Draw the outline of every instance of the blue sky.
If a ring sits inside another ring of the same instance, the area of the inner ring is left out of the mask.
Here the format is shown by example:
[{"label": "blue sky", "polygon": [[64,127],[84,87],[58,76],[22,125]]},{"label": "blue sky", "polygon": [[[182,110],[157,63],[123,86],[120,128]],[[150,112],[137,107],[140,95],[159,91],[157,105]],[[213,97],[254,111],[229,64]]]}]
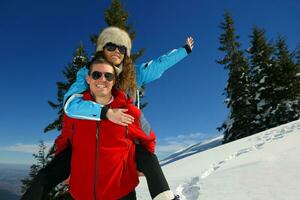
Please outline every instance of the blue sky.
[{"label": "blue sky", "polygon": [[[144,56],[139,59],[137,63],[148,61],[184,44],[186,36],[194,36],[195,46],[193,53],[165,73],[162,78],[147,85],[146,100],[149,104],[144,111],[158,137],[158,155],[163,156],[185,146],[219,134],[216,129],[226,117],[228,112],[223,103],[224,96],[222,95],[227,79],[227,72],[219,65],[215,61],[223,56],[217,49],[219,45],[218,38],[221,32],[219,25],[223,18],[225,9],[232,13],[237,31],[244,49],[249,46],[249,36],[254,25],[265,29],[268,39],[275,39],[280,34],[286,37],[290,49],[295,49],[299,43],[300,22],[299,1],[295,0],[282,1],[278,0],[253,0],[249,1],[225,0],[221,1],[213,0],[194,0],[178,1],[170,0],[134,1],[124,0],[123,2],[130,15],[129,19],[137,32],[137,36],[133,44],[133,52],[141,48],[147,48]],[[83,42],[90,56],[94,49],[89,40],[89,36],[106,26],[103,19],[103,11],[110,5],[110,1],[81,1],[77,0],[47,1],[30,0],[26,1],[6,0],[0,2],[0,47],[1,63],[0,84],[2,88],[2,96],[0,104],[0,163],[32,163],[31,152],[35,150],[36,145],[41,138],[50,145],[60,132],[54,131],[44,134],[43,130],[46,125],[55,119],[56,112],[48,106],[47,101],[56,99],[56,82],[64,80],[62,74],[63,68],[71,61],[73,52],[79,44]]]}]

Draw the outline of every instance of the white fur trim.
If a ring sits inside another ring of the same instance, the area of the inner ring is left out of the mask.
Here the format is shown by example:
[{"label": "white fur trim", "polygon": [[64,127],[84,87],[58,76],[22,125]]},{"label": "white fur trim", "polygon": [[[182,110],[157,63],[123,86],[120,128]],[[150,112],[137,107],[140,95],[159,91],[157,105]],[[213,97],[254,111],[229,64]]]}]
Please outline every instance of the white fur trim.
[{"label": "white fur trim", "polygon": [[123,69],[123,64],[122,63],[118,66],[114,66],[114,67],[116,71],[118,76],[122,71]]},{"label": "white fur trim", "polygon": [[[64,109],[66,115],[73,118],[79,119],[83,119],[92,120],[98,121],[102,120],[98,117],[89,117],[81,115],[74,115],[76,114],[70,115],[70,112],[69,114],[68,109],[70,102],[74,100],[76,98],[82,98],[83,96],[83,94],[73,94],[67,101],[65,104]],[[95,104],[97,103],[93,102],[91,103]]]},{"label": "white fur trim", "polygon": [[174,199],[174,195],[172,191],[168,190],[168,191],[163,192],[156,196],[153,200],[170,200]]},{"label": "white fur trim", "polygon": [[[83,94],[73,94],[66,102],[64,107],[64,111],[67,116],[78,119],[82,119],[91,120],[99,121],[102,120],[98,117],[89,117],[82,115],[76,115],[74,114],[70,115],[69,111],[68,113],[68,108],[71,101],[72,101],[76,98],[82,98],[83,96]],[[107,104],[109,104],[113,102],[114,101],[114,97],[112,96],[110,100]],[[96,104],[98,103],[91,101],[91,103]]]}]

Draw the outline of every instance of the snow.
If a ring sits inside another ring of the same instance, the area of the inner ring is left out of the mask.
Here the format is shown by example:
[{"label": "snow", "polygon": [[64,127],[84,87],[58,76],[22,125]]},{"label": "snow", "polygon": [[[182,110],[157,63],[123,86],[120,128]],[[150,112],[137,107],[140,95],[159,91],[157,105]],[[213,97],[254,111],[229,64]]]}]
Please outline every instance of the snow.
[{"label": "snow", "polygon": [[257,92],[255,98],[255,100],[259,100],[261,93]]},{"label": "snow", "polygon": [[264,51],[263,50],[256,55],[260,56],[263,56]]},{"label": "snow", "polygon": [[263,76],[263,77],[259,82],[260,84],[265,83],[265,81],[267,77],[268,76]]},{"label": "snow", "polygon": [[265,100],[264,99],[260,101],[257,105],[257,109],[258,111],[263,109],[263,105],[264,106],[267,104]]},{"label": "snow", "polygon": [[77,62],[78,61],[84,61],[87,59],[83,56],[75,56],[73,59],[73,63]]},{"label": "snow", "polygon": [[258,90],[258,91],[262,91],[266,89],[265,87],[260,87]]},{"label": "snow", "polygon": [[285,87],[280,86],[282,87],[278,87],[273,90],[278,91],[282,91],[287,90],[287,88]]},{"label": "snow", "polygon": [[[164,166],[163,169],[170,186],[174,193],[179,194],[182,200],[269,200],[300,200],[300,191],[298,188],[300,184],[300,120],[298,120],[245,138],[182,158],[173,162]],[[140,178],[141,182],[137,189],[137,196],[139,200],[151,200],[149,192],[144,178]],[[181,152],[188,153],[183,149]]]},{"label": "snow", "polygon": [[222,144],[223,135],[220,135],[208,140],[192,145],[189,146],[182,150],[180,150],[172,154],[160,161],[160,163],[162,166],[167,164],[178,160],[196,153],[207,150],[213,148]]},{"label": "snow", "polygon": [[253,68],[254,73],[256,71],[258,73],[259,73],[263,70],[262,69],[260,65],[257,65],[257,66]]}]

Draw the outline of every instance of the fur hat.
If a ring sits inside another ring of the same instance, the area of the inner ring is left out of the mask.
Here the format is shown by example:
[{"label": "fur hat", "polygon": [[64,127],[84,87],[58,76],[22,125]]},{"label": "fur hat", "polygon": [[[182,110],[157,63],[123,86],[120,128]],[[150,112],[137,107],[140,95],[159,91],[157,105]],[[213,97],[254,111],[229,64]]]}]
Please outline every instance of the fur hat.
[{"label": "fur hat", "polygon": [[97,40],[97,47],[96,51],[103,51],[103,49],[106,44],[110,42],[115,44],[118,45],[122,45],[126,47],[127,49],[127,53],[126,51],[127,56],[130,56],[131,49],[132,43],[131,45],[131,40],[127,32],[117,27],[107,27],[109,28],[105,28],[100,34]]}]

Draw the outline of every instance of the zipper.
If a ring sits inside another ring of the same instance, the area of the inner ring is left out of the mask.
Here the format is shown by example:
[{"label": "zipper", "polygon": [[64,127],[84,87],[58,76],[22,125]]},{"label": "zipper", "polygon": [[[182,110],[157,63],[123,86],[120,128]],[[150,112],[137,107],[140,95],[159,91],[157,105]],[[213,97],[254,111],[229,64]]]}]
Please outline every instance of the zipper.
[{"label": "zipper", "polygon": [[126,134],[125,132],[126,136],[126,140],[128,151],[130,146],[130,145],[128,141],[128,126],[126,126]]},{"label": "zipper", "polygon": [[74,144],[73,141],[74,143],[74,139],[75,127],[74,122],[72,125],[72,145]]},{"label": "zipper", "polygon": [[98,173],[98,169],[97,171],[98,167],[98,143],[99,133],[100,127],[100,123],[98,120],[96,123],[97,127],[96,125],[96,148],[95,163],[94,181],[94,199],[97,200],[97,192],[96,184]]}]

